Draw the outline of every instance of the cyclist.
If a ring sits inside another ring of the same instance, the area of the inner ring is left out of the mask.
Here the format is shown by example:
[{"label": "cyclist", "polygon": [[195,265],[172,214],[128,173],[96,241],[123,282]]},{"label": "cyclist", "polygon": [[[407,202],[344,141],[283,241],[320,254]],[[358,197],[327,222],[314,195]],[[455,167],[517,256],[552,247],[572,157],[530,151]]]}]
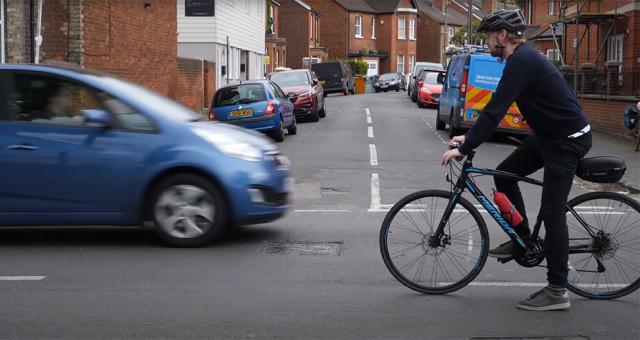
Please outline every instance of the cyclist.
[{"label": "cyclist", "polygon": [[[540,213],[546,229],[545,242],[547,265],[547,286],[518,303],[517,308],[529,310],[552,310],[569,309],[570,303],[566,289],[568,270],[568,231],[566,223],[566,204],[578,162],[590,150],[592,139],[589,124],[572,90],[557,69],[533,47],[525,43],[523,34],[526,27],[524,16],[520,10],[498,10],[487,15],[478,27],[478,32],[486,32],[491,55],[506,61],[501,79],[493,96],[481,113],[474,126],[464,135],[452,137],[451,144],[460,144],[459,148],[447,151],[443,156],[442,165],[446,165],[453,158],[465,155],[488,139],[514,100],[533,132],[496,169],[527,176],[544,167],[542,196]],[[496,190],[506,194],[524,218],[523,222],[515,228],[517,233],[526,240],[530,234],[523,198],[516,181],[495,177]],[[489,256],[501,258],[511,257],[515,245],[510,241],[490,250]]]}]

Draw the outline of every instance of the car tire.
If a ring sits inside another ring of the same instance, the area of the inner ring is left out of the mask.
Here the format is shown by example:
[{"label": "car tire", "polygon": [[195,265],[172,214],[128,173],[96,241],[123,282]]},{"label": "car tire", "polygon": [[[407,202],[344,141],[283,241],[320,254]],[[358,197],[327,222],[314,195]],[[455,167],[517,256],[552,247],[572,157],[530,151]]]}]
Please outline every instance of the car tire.
[{"label": "car tire", "polygon": [[295,117],[294,115],[293,122],[287,129],[287,133],[290,135],[296,135],[297,133],[297,122]]},{"label": "car tire", "polygon": [[446,123],[442,121],[440,117],[440,113],[438,109],[436,116],[436,130],[445,130],[446,127]]},{"label": "car tire", "polygon": [[458,135],[459,135],[459,130],[458,128],[454,128],[453,123],[453,111],[450,116],[449,123],[449,131],[448,135],[450,139]]},{"label": "car tire", "polygon": [[203,246],[219,238],[228,228],[229,211],[227,207],[221,190],[211,181],[201,176],[190,174],[178,174],[161,181],[152,189],[148,206],[149,216],[153,219],[156,234],[169,246],[178,247],[198,247]]},{"label": "car tire", "polygon": [[317,107],[316,108],[311,110],[310,119],[311,122],[318,122],[319,120],[319,115]]},{"label": "car tire", "polygon": [[272,139],[277,142],[283,142],[285,137],[284,124],[282,120],[281,119],[280,123],[276,129],[272,130],[271,130],[269,134]]},{"label": "car tire", "polygon": [[343,95],[347,96],[349,94],[349,90],[347,86],[345,84],[345,87],[343,91],[342,90]]},{"label": "car tire", "polygon": [[318,112],[319,119],[320,118],[325,118],[326,116],[325,103],[323,99],[323,102],[322,107]]}]

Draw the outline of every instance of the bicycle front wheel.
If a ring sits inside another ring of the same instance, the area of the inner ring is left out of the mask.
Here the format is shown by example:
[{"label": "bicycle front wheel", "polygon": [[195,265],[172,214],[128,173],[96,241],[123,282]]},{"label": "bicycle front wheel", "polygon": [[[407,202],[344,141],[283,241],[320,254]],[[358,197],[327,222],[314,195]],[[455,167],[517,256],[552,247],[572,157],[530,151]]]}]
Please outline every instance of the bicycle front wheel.
[{"label": "bicycle front wheel", "polygon": [[408,288],[424,294],[445,294],[463,288],[476,277],[484,266],[488,253],[488,234],[485,222],[476,208],[467,200],[460,196],[445,226],[441,240],[436,245],[432,238],[453,195],[449,191],[429,190],[414,193],[407,196],[394,205],[386,216],[381,228],[379,242],[384,263],[395,278]]},{"label": "bicycle front wheel", "polygon": [[[576,213],[567,213],[567,224],[569,231],[569,241],[570,251],[568,265],[569,269],[567,289],[581,296],[594,299],[612,299],[624,296],[631,293],[640,287],[640,204],[629,196],[608,192],[595,192],[578,196],[567,203]],[[591,236],[587,229],[591,230],[595,236]]]}]

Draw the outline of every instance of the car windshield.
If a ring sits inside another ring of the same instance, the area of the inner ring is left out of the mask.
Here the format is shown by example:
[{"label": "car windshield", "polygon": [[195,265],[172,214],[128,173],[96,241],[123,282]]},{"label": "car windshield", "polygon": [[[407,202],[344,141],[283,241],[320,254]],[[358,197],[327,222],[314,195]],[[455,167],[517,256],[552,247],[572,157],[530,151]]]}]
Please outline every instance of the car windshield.
[{"label": "car windshield", "polygon": [[397,76],[396,74],[392,73],[388,73],[386,74],[382,74],[384,75],[380,76],[379,80],[394,80]]},{"label": "car windshield", "polygon": [[216,93],[214,99],[214,107],[242,104],[254,102],[264,101],[268,100],[266,94],[263,84],[248,84],[244,85],[229,86],[219,89]]},{"label": "car windshield", "polygon": [[103,83],[113,88],[116,88],[130,98],[133,106],[141,105],[169,119],[180,122],[198,121],[201,118],[199,114],[182,105],[159,94],[140,86],[118,79],[106,76],[98,75]]},{"label": "car windshield", "polygon": [[309,78],[305,72],[291,72],[289,73],[276,73],[271,75],[269,79],[273,81],[281,87],[289,87],[298,86],[309,85]]},{"label": "car windshield", "polygon": [[434,85],[438,85],[437,78],[439,73],[435,72],[428,72],[423,75],[423,81],[425,84]]}]

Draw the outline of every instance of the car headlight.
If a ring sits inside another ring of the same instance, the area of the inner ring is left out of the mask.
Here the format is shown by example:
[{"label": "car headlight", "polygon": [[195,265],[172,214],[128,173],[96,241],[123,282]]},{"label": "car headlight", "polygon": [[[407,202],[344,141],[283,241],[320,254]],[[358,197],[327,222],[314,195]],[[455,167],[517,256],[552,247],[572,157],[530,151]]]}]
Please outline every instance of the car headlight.
[{"label": "car headlight", "polygon": [[263,157],[262,150],[255,145],[237,140],[227,135],[213,132],[209,130],[197,128],[192,128],[192,131],[198,136],[209,143],[222,152],[229,156],[249,161],[260,161]]},{"label": "car headlight", "polygon": [[307,98],[311,96],[311,92],[306,92],[299,95],[300,100],[301,99]]}]

